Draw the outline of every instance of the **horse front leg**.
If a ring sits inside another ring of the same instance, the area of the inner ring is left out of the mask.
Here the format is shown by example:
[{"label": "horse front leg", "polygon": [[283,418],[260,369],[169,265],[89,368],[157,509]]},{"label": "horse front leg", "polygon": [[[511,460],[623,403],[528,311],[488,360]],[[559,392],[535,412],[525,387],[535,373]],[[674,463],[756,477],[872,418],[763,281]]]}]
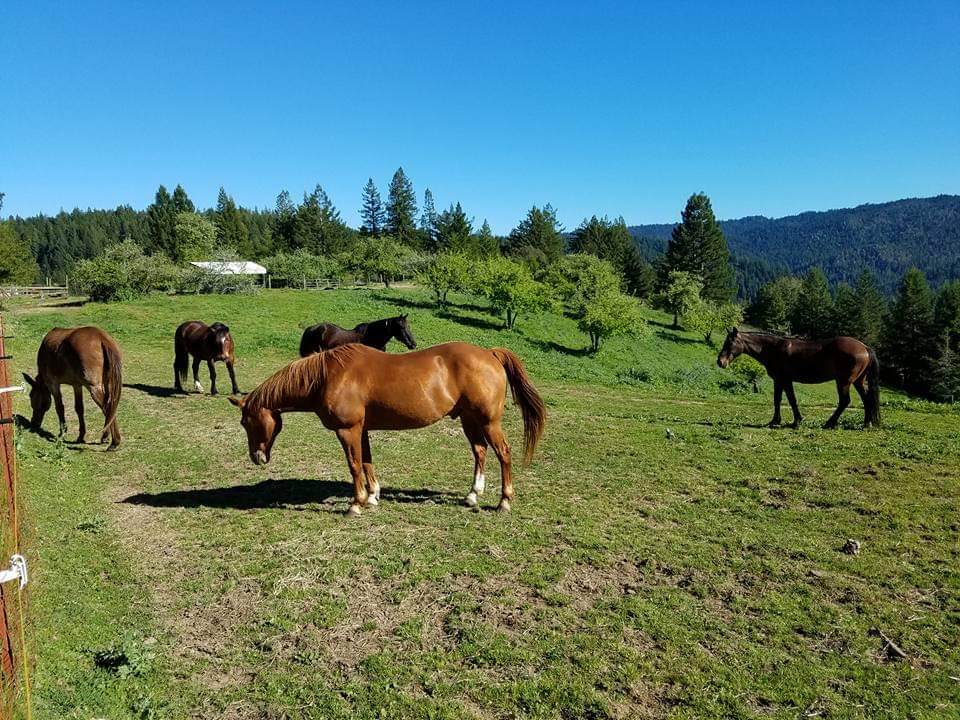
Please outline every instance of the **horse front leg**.
[{"label": "horse front leg", "polygon": [[55,385],[51,390],[59,423],[59,435],[63,436],[67,430],[67,426],[65,416],[65,410],[62,397],[61,390],[59,385]]},{"label": "horse front leg", "polygon": [[793,413],[794,421],[792,424],[792,429],[798,429],[802,421],[802,417],[798,407],[792,382],[787,382],[785,385],[785,391]]},{"label": "horse front leg", "polygon": [[783,390],[783,385],[779,380],[774,380],[774,414],[772,420],[768,423],[768,427],[778,427],[781,423],[781,406]]},{"label": "horse front leg", "polygon": [[211,387],[210,392],[212,396],[217,395],[216,382],[216,376],[215,365],[213,360],[208,360],[207,362],[211,383]]},{"label": "horse front leg", "polygon": [[367,431],[363,429],[361,439],[362,461],[363,472],[366,478],[366,486],[368,493],[366,505],[373,508],[379,504],[380,492],[380,486],[375,473],[369,441],[369,436]]},{"label": "horse front leg", "polygon": [[84,415],[83,390],[83,386],[74,386],[75,411],[78,418],[79,430],[78,437],[76,442],[80,444],[85,443],[85,419]]},{"label": "horse front leg", "polygon": [[364,483],[362,456],[362,428],[357,426],[337,430],[336,434],[342,445],[354,484],[354,499],[347,512],[348,516],[356,517],[360,515],[361,509],[368,502],[368,493]]},{"label": "horse front leg", "polygon": [[225,362],[231,382],[232,386],[232,394],[239,395],[241,391],[238,386],[235,374],[234,365],[233,360],[227,360]]},{"label": "horse front leg", "polygon": [[478,496],[482,495],[485,489],[485,478],[484,471],[487,448],[487,442],[482,427],[475,421],[463,417],[462,424],[466,436],[471,446],[475,461],[473,483],[470,491],[465,499],[465,504],[475,511],[479,510]]},{"label": "horse front leg", "polygon": [[200,358],[193,358],[193,389],[199,393],[203,393],[203,385],[200,384]]},{"label": "horse front leg", "polygon": [[840,382],[837,383],[838,399],[838,405],[836,409],[824,426],[825,429],[831,429],[835,428],[842,413],[850,403],[850,389],[849,384],[845,385]]}]

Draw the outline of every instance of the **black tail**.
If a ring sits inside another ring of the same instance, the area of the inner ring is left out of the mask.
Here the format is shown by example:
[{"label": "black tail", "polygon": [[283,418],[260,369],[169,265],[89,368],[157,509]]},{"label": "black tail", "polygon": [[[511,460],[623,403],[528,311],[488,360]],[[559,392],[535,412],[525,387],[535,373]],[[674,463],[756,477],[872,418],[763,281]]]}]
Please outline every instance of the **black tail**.
[{"label": "black tail", "polygon": [[186,382],[189,362],[189,355],[181,327],[176,330],[174,342],[175,346],[174,375],[175,373],[175,387],[182,388],[182,383]]},{"label": "black tail", "polygon": [[865,408],[865,426],[881,426],[880,400],[880,371],[879,362],[875,352],[872,348],[869,352],[870,362],[866,372],[867,386]]}]

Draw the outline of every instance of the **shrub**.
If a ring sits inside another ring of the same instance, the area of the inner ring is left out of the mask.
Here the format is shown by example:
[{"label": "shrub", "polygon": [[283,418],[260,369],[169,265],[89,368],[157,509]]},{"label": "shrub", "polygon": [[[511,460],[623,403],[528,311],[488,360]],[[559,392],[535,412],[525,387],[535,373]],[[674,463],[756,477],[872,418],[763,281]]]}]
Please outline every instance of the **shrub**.
[{"label": "shrub", "polygon": [[305,278],[329,278],[342,279],[345,275],[345,268],[340,261],[332,257],[315,255],[302,248],[291,253],[281,252],[263,259],[261,263],[268,271],[271,276],[291,282],[298,282]]},{"label": "shrub", "polygon": [[448,292],[467,289],[468,282],[473,264],[464,254],[456,252],[440,252],[427,261],[417,277],[418,281],[432,290],[439,308],[446,308]]},{"label": "shrub", "polygon": [[496,313],[504,316],[506,328],[513,328],[518,317],[525,313],[535,313],[550,309],[555,305],[555,300],[548,286],[535,280],[531,272],[526,266],[502,256],[495,256],[475,264],[475,271],[472,284],[474,290],[487,298]]},{"label": "shrub", "polygon": [[681,320],[685,329],[697,333],[702,336],[707,344],[713,345],[713,333],[725,333],[729,328],[736,327],[743,320],[743,309],[738,305],[731,303],[718,304],[705,300],[699,299],[688,304],[681,315]]},{"label": "shrub", "polygon": [[74,287],[94,300],[106,301],[132,299],[154,291],[170,292],[176,288],[181,271],[164,255],[145,256],[140,246],[130,241],[125,241],[104,250],[98,257],[80,261],[75,265],[71,278]]}]

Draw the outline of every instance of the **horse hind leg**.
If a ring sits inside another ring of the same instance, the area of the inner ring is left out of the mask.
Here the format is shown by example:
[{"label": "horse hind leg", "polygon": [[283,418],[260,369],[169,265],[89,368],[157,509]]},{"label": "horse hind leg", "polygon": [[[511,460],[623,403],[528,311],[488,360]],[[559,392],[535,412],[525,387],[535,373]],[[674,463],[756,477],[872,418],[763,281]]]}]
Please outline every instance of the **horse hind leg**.
[{"label": "horse hind leg", "polygon": [[484,472],[487,449],[487,443],[482,426],[474,420],[465,417],[461,420],[464,432],[471,446],[475,461],[473,483],[470,491],[464,501],[467,506],[475,510],[479,510],[478,496],[482,495],[485,489],[485,477]]},{"label": "horse hind leg", "polygon": [[865,418],[864,425],[867,426],[872,413],[872,401],[866,389],[864,376],[861,376],[854,384],[854,388],[859,396],[864,407]]},{"label": "horse hind leg", "polygon": [[508,512],[511,508],[511,502],[514,497],[511,462],[511,450],[503,432],[500,421],[496,420],[488,424],[484,429],[484,435],[496,454],[501,466],[501,499],[497,509],[502,512]]},{"label": "horse hind leg", "polygon": [[[105,413],[104,406],[105,402],[105,394],[102,386],[98,385],[90,387],[91,396],[95,404]],[[113,427],[105,425],[101,434],[99,442],[102,444],[106,442],[108,438],[111,438]],[[120,440],[114,436],[117,443]],[[105,420],[107,419],[105,414]]]},{"label": "horse hind leg", "polygon": [[364,430],[361,437],[362,466],[364,475],[366,479],[366,485],[368,493],[366,505],[369,507],[375,507],[379,504],[380,494],[380,485],[377,479],[372,459],[372,454],[370,448],[368,431]]},{"label": "horse hind leg", "polygon": [[837,382],[838,398],[838,406],[834,412],[824,425],[824,429],[831,429],[835,428],[842,413],[850,403],[850,383]]},{"label": "horse hind leg", "polygon": [[85,424],[83,394],[83,390],[82,386],[74,386],[75,411],[78,418],[79,429],[76,443],[81,444],[85,443],[85,433],[86,429]]}]

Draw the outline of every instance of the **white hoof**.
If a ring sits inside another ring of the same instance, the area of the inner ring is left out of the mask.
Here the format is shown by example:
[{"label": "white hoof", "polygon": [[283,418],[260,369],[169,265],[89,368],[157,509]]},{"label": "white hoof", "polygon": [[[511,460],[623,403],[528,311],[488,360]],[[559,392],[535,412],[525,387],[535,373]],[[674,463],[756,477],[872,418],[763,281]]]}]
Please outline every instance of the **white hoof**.
[{"label": "white hoof", "polygon": [[478,500],[476,491],[472,491],[465,497],[465,504],[469,507],[474,508],[478,507]]},{"label": "white hoof", "polygon": [[355,504],[351,504],[351,505],[345,514],[349,517],[359,517],[361,514],[361,510],[360,506]]},{"label": "white hoof", "polygon": [[511,509],[511,505],[509,500],[505,499],[501,499],[501,500],[498,506],[498,511],[503,512],[509,512]]},{"label": "white hoof", "polygon": [[199,381],[195,381],[194,387],[195,387],[196,392],[201,393],[203,392],[203,388]]},{"label": "white hoof", "polygon": [[367,499],[366,505],[370,507],[376,507],[379,503],[378,499],[374,494],[370,494]]}]

